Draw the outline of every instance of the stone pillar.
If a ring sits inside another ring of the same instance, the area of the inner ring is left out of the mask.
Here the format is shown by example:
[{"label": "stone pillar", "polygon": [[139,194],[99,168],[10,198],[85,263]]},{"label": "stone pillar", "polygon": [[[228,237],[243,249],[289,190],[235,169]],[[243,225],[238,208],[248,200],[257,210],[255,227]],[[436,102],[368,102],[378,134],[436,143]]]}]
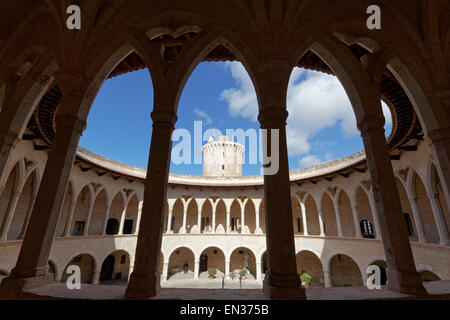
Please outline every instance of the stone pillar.
[{"label": "stone pillar", "polygon": [[255,228],[256,232],[254,233],[259,234],[261,234],[262,233],[260,229],[259,211],[259,209],[255,208],[255,222],[256,226]]},{"label": "stone pillar", "polygon": [[63,236],[64,234],[64,237],[70,237],[70,230],[71,224],[73,217],[74,209],[75,211],[76,202],[75,200],[71,200],[69,206],[69,211],[66,220]]},{"label": "stone pillar", "polygon": [[360,224],[358,220],[358,212],[356,203],[354,203],[351,205],[353,218],[355,231],[355,237],[358,238],[362,238],[362,236]]},{"label": "stone pillar", "polygon": [[189,205],[185,204],[184,203],[183,212],[183,222],[181,230],[180,234],[181,233],[185,234],[187,231],[187,206]]},{"label": "stone pillar", "polygon": [[200,262],[199,260],[195,260],[194,265],[194,279],[198,279],[199,277],[199,268]]},{"label": "stone pillar", "polygon": [[300,205],[302,216],[303,232],[304,236],[308,236],[309,235],[308,232],[307,221],[306,214],[306,210],[305,206],[303,202],[300,202]]},{"label": "stone pillar", "polygon": [[[263,145],[263,154],[268,155],[270,150],[278,148],[278,171],[269,173],[266,164],[264,168],[264,191],[267,234],[266,238],[267,248],[268,274],[265,278],[263,284],[264,293],[272,299],[306,299],[305,292],[297,273],[291,199],[288,158],[285,126],[288,113],[284,105],[276,106],[269,105],[262,108],[258,117],[262,129],[267,129],[267,140]],[[278,139],[272,139],[272,132],[279,134]],[[274,161],[268,165],[277,166]]]},{"label": "stone pillar", "polygon": [[27,208],[27,210],[25,218],[19,235],[17,239],[23,239],[24,236],[28,225],[29,220],[36,198],[36,193],[33,193],[32,197]]},{"label": "stone pillar", "polygon": [[201,208],[199,208],[198,211],[197,225],[198,227],[198,233],[202,233],[201,226]]},{"label": "stone pillar", "polygon": [[226,233],[230,233],[230,211],[231,210],[227,209],[226,216]]},{"label": "stone pillar", "polygon": [[98,285],[100,282],[100,274],[101,272],[99,271],[95,271],[93,274],[91,282],[91,284],[96,285]]},{"label": "stone pillar", "polygon": [[137,235],[139,231],[141,218],[142,216],[143,201],[140,201],[138,207],[138,212],[137,221],[134,234]]},{"label": "stone pillar", "polygon": [[226,260],[225,263],[225,276],[228,276],[230,273],[230,260]]},{"label": "stone pillar", "polygon": [[325,288],[329,288],[332,287],[332,283],[331,274],[330,270],[323,270],[324,276],[324,282]]},{"label": "stone pillar", "polygon": [[416,270],[413,256],[407,231],[406,223],[402,213],[401,205],[384,132],[384,126],[385,120],[381,113],[380,103],[378,98],[378,102],[373,107],[379,109],[379,115],[367,117],[358,120],[358,128],[363,139],[368,166],[371,178],[373,195],[379,216],[381,237],[383,242],[387,265],[388,289],[402,293],[422,295],[427,294],[419,275]]},{"label": "stone pillar", "polygon": [[168,175],[170,163],[171,145],[172,144],[171,137],[177,117],[173,113],[160,110],[152,111],[153,126],[146,181],[145,180],[144,200],[137,242],[134,269],[126,290],[126,297],[133,299],[142,299],[151,297],[157,295],[160,289],[160,278],[159,269],[162,237],[167,195]]},{"label": "stone pillar", "polygon": [[120,222],[118,235],[123,235],[123,230],[126,216],[127,206],[128,205],[127,203],[124,207],[121,217]]},{"label": "stone pillar", "polygon": [[[13,132],[7,132],[5,133],[0,133],[0,185],[5,185],[7,178],[7,172],[6,168],[8,167],[9,162],[11,159],[11,155],[13,154],[19,139],[17,134]],[[0,194],[1,196],[1,191]]]},{"label": "stone pillar", "polygon": [[[1,293],[7,296],[13,296],[20,293],[23,289],[35,287],[48,282],[47,274],[49,254],[56,229],[59,216],[63,202],[79,139],[86,125],[85,121],[71,115],[59,115],[56,120],[56,134],[49,152],[43,176],[29,223],[33,227],[27,229],[20,251],[16,265],[9,276],[1,282]],[[70,97],[62,98],[61,107],[75,102]]]},{"label": "stone pillar", "polygon": [[262,278],[261,262],[256,262],[256,280],[261,280]]},{"label": "stone pillar", "polygon": [[95,201],[94,197],[90,197],[89,205],[88,210],[87,219],[86,217],[86,222],[85,226],[86,226],[83,231],[83,236],[87,236],[88,234],[89,229],[92,215],[92,212]]},{"label": "stone pillar", "polygon": [[111,205],[111,203],[107,202],[105,209],[104,218],[103,216],[102,231],[101,235],[106,235],[107,223],[110,211]]},{"label": "stone pillar", "polygon": [[212,233],[215,233],[216,225],[216,211],[217,205],[213,205],[212,208]]},{"label": "stone pillar", "polygon": [[450,239],[449,234],[446,223],[439,200],[439,194],[435,193],[430,193],[429,192],[428,197],[430,201],[436,226],[437,227],[440,239],[440,245],[446,245],[444,246],[450,245]]},{"label": "stone pillar", "polygon": [[341,220],[340,218],[340,214],[339,210],[340,210],[338,201],[338,199],[334,205],[335,209],[336,220],[337,224],[338,234],[339,237],[343,237],[342,226]]},{"label": "stone pillar", "polygon": [[167,234],[171,233],[172,221],[172,211],[173,211],[172,209],[168,209],[168,215],[167,228],[166,232]]},{"label": "stone pillar", "polygon": [[243,234],[245,233],[245,205],[244,207],[241,203],[241,230],[240,230],[242,235]]},{"label": "stone pillar", "polygon": [[3,219],[3,222],[0,231],[0,242],[4,242],[7,241],[7,236],[15,211],[21,192],[20,191],[16,191],[11,194],[11,195],[5,215]]},{"label": "stone pillar", "polygon": [[163,265],[163,269],[161,279],[163,281],[169,280],[167,279],[168,275],[168,270],[169,266],[168,262],[164,262]]},{"label": "stone pillar", "polygon": [[320,236],[323,237],[325,236],[325,232],[323,216],[323,211],[321,207],[319,206],[318,205],[318,210],[319,224],[320,232]]},{"label": "stone pillar", "polygon": [[408,197],[411,207],[417,232],[418,234],[418,242],[423,243],[427,243],[428,241],[426,237],[420,213],[417,202],[417,197],[415,196],[410,196],[412,197]]},{"label": "stone pillar", "polygon": [[425,139],[428,143],[433,155],[433,159],[435,160],[436,168],[442,187],[448,207],[450,208],[450,128],[448,125],[447,127],[441,128],[434,130],[430,130],[426,132]]}]

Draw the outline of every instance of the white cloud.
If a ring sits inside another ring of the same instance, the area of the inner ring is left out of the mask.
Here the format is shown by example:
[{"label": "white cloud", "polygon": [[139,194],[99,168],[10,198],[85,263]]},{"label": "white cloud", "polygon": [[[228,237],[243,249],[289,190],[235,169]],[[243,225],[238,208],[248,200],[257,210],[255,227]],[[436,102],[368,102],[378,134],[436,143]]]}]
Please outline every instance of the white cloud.
[{"label": "white cloud", "polygon": [[241,117],[246,118],[252,121],[257,121],[258,109],[256,94],[251,80],[247,72],[241,63],[237,62],[227,62],[224,67],[230,71],[235,81],[238,88],[232,88],[223,90],[219,99],[228,102],[228,110],[231,116],[236,117]]},{"label": "white cloud", "polygon": [[300,167],[305,168],[312,167],[322,163],[322,160],[318,157],[314,155],[308,155],[300,159],[299,163]]},{"label": "white cloud", "polygon": [[[287,139],[290,157],[309,153],[311,149],[311,141],[315,134],[326,128],[338,125],[346,137],[359,135],[353,110],[345,91],[337,77],[322,73],[298,68],[294,68],[290,80],[287,96],[287,108],[289,112],[287,123]],[[231,72],[238,88],[225,89],[221,94],[220,99],[227,101],[229,113],[233,116],[246,118],[253,121],[257,121],[258,108],[256,96],[250,77],[240,62],[228,62],[225,67]],[[383,102],[383,110],[387,124],[392,124],[390,112],[387,106]],[[306,156],[304,162],[316,160],[310,156]]]},{"label": "white cloud", "polygon": [[194,114],[199,117],[203,119],[204,119],[204,124],[206,125],[210,125],[212,124],[212,120],[208,114],[202,110],[198,108],[194,108],[193,111]]}]

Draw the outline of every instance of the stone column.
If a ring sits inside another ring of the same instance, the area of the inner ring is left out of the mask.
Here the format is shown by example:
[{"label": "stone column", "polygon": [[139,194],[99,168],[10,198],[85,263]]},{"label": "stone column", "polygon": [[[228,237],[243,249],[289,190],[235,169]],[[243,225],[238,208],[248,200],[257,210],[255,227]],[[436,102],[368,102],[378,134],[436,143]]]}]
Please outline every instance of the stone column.
[{"label": "stone column", "polygon": [[[19,139],[17,134],[11,131],[2,134],[0,131],[0,185],[5,185],[7,178],[7,170],[5,170],[8,166],[11,159],[11,155],[13,154]],[[0,194],[1,196],[1,191]]]},{"label": "stone column", "polygon": [[323,211],[321,207],[322,206],[318,206],[318,210],[319,224],[320,232],[320,236],[323,237],[325,236],[325,231],[323,217]]},{"label": "stone column", "polygon": [[416,196],[412,196],[408,198],[410,199],[409,200],[414,218],[414,223],[415,221],[416,228],[418,235],[418,242],[423,243],[427,243],[428,241],[426,237],[419,209],[418,210],[417,198]]},{"label": "stone column", "polygon": [[194,265],[194,279],[198,279],[199,275],[199,266],[200,262],[199,260],[195,260]]},{"label": "stone column", "polygon": [[133,299],[142,299],[151,297],[157,295],[160,289],[160,278],[159,269],[162,237],[167,195],[168,175],[170,163],[171,145],[172,144],[171,137],[177,117],[173,113],[160,110],[152,111],[153,126],[146,181],[145,180],[144,201],[137,242],[134,269],[126,290],[126,297]]},{"label": "stone column", "polygon": [[231,210],[227,209],[226,216],[226,233],[230,233],[230,211]]},{"label": "stone column", "polygon": [[260,229],[259,211],[259,209],[255,208],[255,222],[256,226],[255,228],[256,232],[254,233],[259,234],[261,234],[262,233]]},{"label": "stone column", "polygon": [[93,274],[91,282],[91,284],[96,285],[98,285],[100,282],[100,275],[101,271],[95,271]]},{"label": "stone column", "polygon": [[198,211],[197,225],[198,227],[198,233],[202,233],[201,226],[201,208],[199,208]]},{"label": "stone column", "polygon": [[216,211],[217,205],[213,205],[212,208],[212,233],[215,233],[216,225]]},{"label": "stone column", "polygon": [[166,281],[168,276],[168,270],[169,266],[168,262],[164,262],[163,265],[163,269],[162,273],[161,280]]},{"label": "stone column", "polygon": [[17,239],[23,239],[24,236],[27,228],[29,219],[36,199],[36,193],[33,193],[32,197],[27,208],[27,210],[25,218],[19,235]]},{"label": "stone column", "polygon": [[446,245],[444,246],[450,245],[450,239],[449,234],[446,223],[439,200],[439,194],[435,193],[430,193],[429,192],[428,197],[430,201],[436,226],[437,227],[440,239],[440,245]]},{"label": "stone column", "polygon": [[187,231],[187,206],[189,205],[185,204],[184,203],[183,210],[183,222],[181,230],[180,234],[181,233],[185,234]]},{"label": "stone column", "polygon": [[126,204],[124,208],[121,216],[119,230],[118,235],[123,235],[123,230],[126,216],[127,206],[129,204]]},{"label": "stone column", "polygon": [[331,274],[330,270],[323,270],[324,276],[324,282],[325,288],[329,288],[332,287],[332,283]]},{"label": "stone column", "polygon": [[306,210],[305,206],[303,202],[300,202],[300,206],[302,215],[302,219],[303,231],[304,236],[308,236],[309,235],[308,232],[307,221],[306,214]]},{"label": "stone column", "polygon": [[339,237],[343,237],[342,226],[342,225],[340,217],[339,206],[339,204],[336,200],[336,203],[334,204],[336,219],[337,224],[338,234]]},{"label": "stone column", "polygon": [[256,262],[256,280],[261,280],[262,278],[261,263],[262,262]]},{"label": "stone column", "polygon": [[169,208],[168,213],[167,229],[166,232],[167,234],[171,233],[172,221],[172,211],[174,210],[170,209]]},{"label": "stone column", "polygon": [[134,234],[138,234],[139,231],[140,223],[142,215],[143,201],[140,201],[138,207],[138,212],[137,221]]},{"label": "stone column", "polygon": [[71,223],[73,218],[74,210],[76,205],[76,201],[75,200],[71,200],[69,206],[69,211],[66,220],[63,236],[64,234],[64,237],[70,237],[70,232]]},{"label": "stone column", "polygon": [[[63,202],[79,139],[86,125],[85,121],[68,114],[58,116],[56,120],[56,134],[49,152],[43,176],[29,223],[34,228],[28,228],[24,238],[16,265],[8,278],[4,279],[1,285],[1,293],[7,296],[17,294],[24,289],[38,286],[46,283],[50,280],[46,277],[49,255],[56,229],[57,223]],[[75,102],[70,97],[62,98],[61,107]]]},{"label": "stone column", "polygon": [[102,226],[102,235],[106,235],[107,223],[110,211],[111,205],[111,203],[107,202],[105,209],[105,211]]},{"label": "stone column", "polygon": [[228,276],[230,273],[230,260],[226,260],[225,263],[225,276]]},{"label": "stone column", "polygon": [[402,293],[424,295],[426,291],[418,273],[417,273],[411,248],[405,220],[402,213],[401,205],[384,132],[384,126],[385,120],[381,113],[379,101],[372,107],[379,108],[379,115],[367,117],[358,120],[358,128],[363,139],[368,166],[371,178],[373,193],[377,210],[379,214],[380,228],[387,264],[388,289]]},{"label": "stone column", "polygon": [[242,206],[242,203],[241,206],[241,234],[244,234],[245,232],[245,206]]},{"label": "stone column", "polygon": [[0,241],[3,242],[7,241],[7,236],[15,211],[21,192],[20,191],[16,191],[11,194],[11,195],[5,215],[3,219],[3,222],[0,231]]},{"label": "stone column", "polygon": [[[268,165],[264,165],[264,192],[267,235],[266,240],[267,246],[268,274],[265,278],[263,284],[264,293],[272,299],[306,299],[305,292],[297,273],[291,199],[288,158],[285,126],[288,113],[284,105],[276,106],[269,105],[262,108],[258,117],[262,129],[267,129],[267,141],[263,143],[263,154],[268,155],[273,148],[272,158],[278,150],[278,170],[269,173]],[[278,139],[272,139],[272,133],[278,133]],[[276,160],[271,162],[269,166],[277,167]]]},{"label": "stone column", "polygon": [[[425,139],[428,143],[431,150],[436,164],[436,168],[442,187],[448,207],[450,208],[450,126],[445,127],[433,130],[429,130],[426,132]],[[448,109],[448,102],[447,107]]]},{"label": "stone column", "polygon": [[356,203],[354,203],[351,205],[353,218],[355,231],[355,237],[358,238],[362,238],[362,236],[360,224],[358,220],[358,211]]},{"label": "stone column", "polygon": [[88,234],[89,229],[92,215],[92,212],[95,201],[94,197],[90,197],[89,205],[88,210],[87,219],[86,217],[86,222],[85,226],[86,226],[83,231],[83,236],[87,236]]}]

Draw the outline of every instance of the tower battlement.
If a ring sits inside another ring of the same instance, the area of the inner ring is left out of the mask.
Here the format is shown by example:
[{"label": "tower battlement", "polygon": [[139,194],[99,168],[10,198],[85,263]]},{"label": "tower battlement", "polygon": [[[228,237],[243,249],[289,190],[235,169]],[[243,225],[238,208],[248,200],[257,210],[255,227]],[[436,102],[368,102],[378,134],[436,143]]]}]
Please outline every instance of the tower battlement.
[{"label": "tower battlement", "polygon": [[202,147],[203,163],[203,176],[225,177],[242,176],[242,166],[244,158],[245,150],[244,146],[236,142],[229,141],[227,136],[221,136],[216,142],[212,136],[211,136],[206,144]]}]

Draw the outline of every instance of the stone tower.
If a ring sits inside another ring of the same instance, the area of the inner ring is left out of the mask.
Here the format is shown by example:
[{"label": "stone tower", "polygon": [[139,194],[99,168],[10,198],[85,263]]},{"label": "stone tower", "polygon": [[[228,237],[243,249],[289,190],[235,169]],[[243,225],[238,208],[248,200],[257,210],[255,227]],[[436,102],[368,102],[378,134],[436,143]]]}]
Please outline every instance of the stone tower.
[{"label": "stone tower", "polygon": [[211,136],[206,144],[202,147],[203,163],[203,176],[225,177],[242,176],[242,166],[244,157],[245,149],[241,144],[235,142],[229,141],[227,136],[221,136],[216,142],[212,136]]}]

